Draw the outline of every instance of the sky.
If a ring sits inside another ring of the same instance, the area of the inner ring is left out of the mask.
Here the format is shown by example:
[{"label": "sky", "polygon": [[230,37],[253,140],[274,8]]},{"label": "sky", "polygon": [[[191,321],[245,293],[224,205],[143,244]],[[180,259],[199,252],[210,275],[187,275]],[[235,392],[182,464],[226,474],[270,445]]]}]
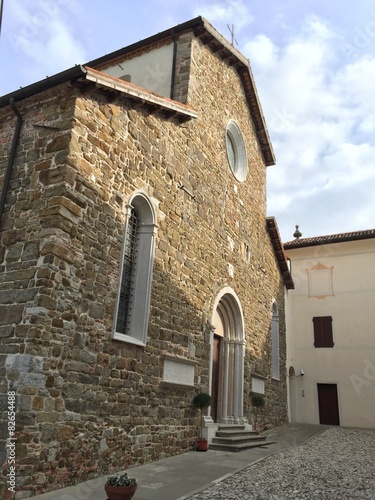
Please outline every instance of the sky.
[{"label": "sky", "polygon": [[236,48],[249,59],[276,157],[276,165],[267,168],[267,215],[275,216],[283,242],[292,240],[296,223],[305,238],[375,228],[375,3],[371,0],[229,0],[145,0],[137,2],[122,0],[4,0],[0,45],[0,96],[75,65],[82,64],[193,18],[202,14],[224,37],[231,38],[228,26],[234,26]]}]

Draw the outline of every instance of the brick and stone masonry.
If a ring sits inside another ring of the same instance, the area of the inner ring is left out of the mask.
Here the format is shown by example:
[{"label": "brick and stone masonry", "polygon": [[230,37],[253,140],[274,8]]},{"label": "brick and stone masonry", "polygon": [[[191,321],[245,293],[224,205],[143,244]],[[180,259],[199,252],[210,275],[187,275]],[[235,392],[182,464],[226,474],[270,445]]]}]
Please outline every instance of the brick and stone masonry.
[{"label": "brick and stone masonry", "polygon": [[[200,117],[182,122],[116,94],[110,98],[93,87],[81,88],[67,82],[17,102],[23,123],[0,232],[0,359],[2,411],[6,415],[6,392],[17,391],[16,444],[18,498],[24,498],[186,451],[194,445],[198,415],[191,407],[194,389],[162,384],[162,355],[167,354],[195,360],[195,389],[208,389],[210,347],[207,342],[214,299],[223,287],[232,286],[242,303],[246,335],[244,413],[251,422],[250,377],[254,372],[266,377],[266,406],[260,417],[264,425],[273,426],[287,421],[286,401],[284,287],[266,228],[266,168],[238,72],[189,32],[180,35],[175,98],[197,110]],[[158,206],[156,244],[147,345],[143,347],[113,340],[111,336],[118,285],[125,205],[134,190],[143,190]],[[245,182],[237,182],[228,165],[225,143],[225,124],[234,117],[245,136],[249,170]],[[4,177],[16,119],[8,105],[0,110],[0,183]],[[278,303],[280,322],[280,381],[271,380],[271,309],[273,299]],[[4,476],[7,470],[3,439],[0,455]],[[251,250],[250,261],[243,253],[245,243]],[[233,266],[233,277],[228,271],[228,265]]]}]

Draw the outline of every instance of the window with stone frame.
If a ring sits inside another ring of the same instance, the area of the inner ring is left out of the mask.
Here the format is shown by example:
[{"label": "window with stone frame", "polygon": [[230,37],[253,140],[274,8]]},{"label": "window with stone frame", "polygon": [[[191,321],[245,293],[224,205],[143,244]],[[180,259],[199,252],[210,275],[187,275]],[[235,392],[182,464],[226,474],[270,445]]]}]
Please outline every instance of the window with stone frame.
[{"label": "window with stone frame", "polygon": [[279,317],[277,304],[273,302],[272,309],[271,336],[272,344],[271,369],[271,374],[272,378],[276,380],[280,380],[280,364],[279,341]]},{"label": "window with stone frame", "polygon": [[123,334],[129,334],[130,320],[134,298],[135,274],[139,240],[139,217],[137,209],[131,206],[127,229],[125,235],[123,254],[123,258],[122,273],[117,312],[116,331]]},{"label": "window with stone frame", "polygon": [[226,148],[228,161],[232,172],[234,176],[239,182],[243,182],[245,180],[247,173],[247,157],[245,143],[242,133],[238,124],[234,120],[230,120],[227,125],[226,130]]},{"label": "window with stone frame", "polygon": [[319,317],[313,317],[314,341],[314,347],[318,348],[325,347],[334,347],[333,336],[333,327],[332,329],[333,318],[330,316],[321,316]]},{"label": "window with stone frame", "polygon": [[153,266],[156,231],[156,220],[155,211],[151,201],[144,193],[136,193],[131,199],[129,204],[126,208],[126,215],[125,228],[122,252],[120,279],[115,312],[113,335],[114,339],[145,346],[147,339],[147,334]]}]

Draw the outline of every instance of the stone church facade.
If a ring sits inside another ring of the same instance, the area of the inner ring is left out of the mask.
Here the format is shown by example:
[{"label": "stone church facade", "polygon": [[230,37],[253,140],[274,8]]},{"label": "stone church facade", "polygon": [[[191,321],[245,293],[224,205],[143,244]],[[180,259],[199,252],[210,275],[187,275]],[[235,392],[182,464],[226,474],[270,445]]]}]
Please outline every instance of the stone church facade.
[{"label": "stone church facade", "polygon": [[[197,391],[210,392],[214,398],[206,424],[213,429],[220,423],[252,424],[251,392],[263,392],[267,403],[260,417],[264,426],[272,427],[287,421],[285,319],[284,291],[293,286],[274,217],[266,217],[266,167],[274,163],[274,156],[248,61],[202,18],[197,18],[153,37],[0,98],[0,185],[2,189],[0,239],[0,355],[2,410],[6,416],[6,393],[16,393],[16,437],[17,487],[26,497],[193,449],[199,415],[190,405]],[[9,467],[4,445],[0,457],[4,477]]]}]

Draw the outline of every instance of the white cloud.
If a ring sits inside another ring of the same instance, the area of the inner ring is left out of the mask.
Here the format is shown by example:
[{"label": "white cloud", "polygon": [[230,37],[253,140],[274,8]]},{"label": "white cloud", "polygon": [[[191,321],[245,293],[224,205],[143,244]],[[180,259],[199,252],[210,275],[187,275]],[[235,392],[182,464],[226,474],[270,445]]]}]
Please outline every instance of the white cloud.
[{"label": "white cloud", "polygon": [[28,57],[29,64],[24,71],[30,71],[30,63],[34,64],[33,71],[39,75],[50,75],[73,65],[72,61],[83,63],[86,59],[86,51],[76,35],[74,28],[75,1],[71,0],[58,0],[51,2],[41,0],[35,3],[17,2],[10,3],[10,22],[12,27],[9,38],[13,50],[17,53],[22,53]]},{"label": "white cloud", "polygon": [[272,67],[276,62],[279,55],[279,47],[275,44],[269,38],[263,34],[256,35],[250,42],[244,45],[243,52],[249,56],[253,64],[259,68],[264,68],[267,72],[267,69]]},{"label": "white cloud", "polygon": [[[355,209],[350,209],[352,217],[343,218],[354,194],[358,197],[357,205],[363,213],[375,212],[372,196],[368,194],[375,179],[375,139],[373,135],[375,120],[368,111],[375,106],[373,87],[375,79],[375,57],[365,54],[353,61],[342,61],[341,40],[327,24],[315,17],[308,17],[301,30],[282,44],[278,44],[264,35],[259,35],[249,40],[243,51],[250,59],[277,159],[277,165],[268,169],[268,201],[269,213],[277,216],[281,232],[304,219],[317,227],[317,216],[321,217],[319,223],[323,228],[327,222],[326,212],[330,214],[330,221],[347,225],[347,220],[355,221]],[[351,230],[355,230],[359,227],[356,223]],[[321,234],[329,234],[323,229]]]},{"label": "white cloud", "polygon": [[363,56],[354,62],[344,66],[337,76],[336,89],[345,93],[352,106],[366,106],[367,110],[370,108],[374,109],[375,103],[374,83],[375,79],[375,57],[365,53]]},{"label": "white cloud", "polygon": [[364,117],[362,122],[359,125],[359,130],[364,134],[371,134],[373,137],[375,133],[375,115],[369,115],[371,116]]},{"label": "white cloud", "polygon": [[323,169],[332,175],[329,186],[338,190],[344,187],[362,183],[362,182],[375,184],[375,169],[374,164],[375,160],[375,146],[368,144],[363,144],[357,145],[350,143],[343,143],[334,153],[323,158],[322,165]]},{"label": "white cloud", "polygon": [[32,39],[26,47],[25,45],[25,51],[40,67],[44,67],[49,74],[52,74],[59,69],[63,69],[72,66],[72,61],[76,61],[76,63],[81,63],[85,61],[85,53],[84,49],[78,46],[74,37],[67,26],[58,20],[52,20],[43,37],[39,37]]},{"label": "white cloud", "polygon": [[201,15],[206,18],[212,23],[234,23],[235,29],[239,30],[250,23],[253,22],[254,18],[250,12],[246,4],[243,0],[230,0],[224,2],[204,3],[200,3],[199,6],[195,7],[193,12],[195,16]]}]

